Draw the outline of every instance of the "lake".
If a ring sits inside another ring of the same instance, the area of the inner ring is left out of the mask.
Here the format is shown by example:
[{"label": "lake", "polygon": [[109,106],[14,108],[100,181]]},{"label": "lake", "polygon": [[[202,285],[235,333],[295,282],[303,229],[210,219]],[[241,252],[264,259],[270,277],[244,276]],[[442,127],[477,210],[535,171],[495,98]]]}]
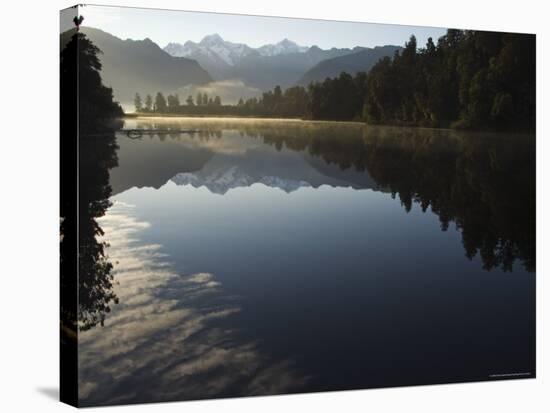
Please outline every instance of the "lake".
[{"label": "lake", "polygon": [[80,139],[81,233],[89,233],[81,259],[91,277],[79,294],[86,307],[79,335],[79,385],[83,405],[179,400],[535,377],[535,136],[365,126],[360,124],[246,119],[137,118],[125,120],[124,129],[144,129],[133,133],[117,132],[107,144],[99,137]]}]

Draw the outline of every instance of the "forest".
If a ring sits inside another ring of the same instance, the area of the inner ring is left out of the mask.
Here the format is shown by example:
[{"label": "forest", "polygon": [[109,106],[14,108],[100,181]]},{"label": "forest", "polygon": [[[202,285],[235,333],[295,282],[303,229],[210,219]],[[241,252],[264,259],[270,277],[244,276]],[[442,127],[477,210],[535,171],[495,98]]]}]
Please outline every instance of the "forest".
[{"label": "forest", "polygon": [[195,96],[188,96],[182,104],[177,95],[164,96],[159,91],[154,98],[148,94],[143,100],[138,92],[135,97],[136,112],[191,115],[212,115],[291,118],[319,120],[358,121],[373,124],[471,129],[512,130],[531,131],[535,129],[535,35],[450,29],[435,43],[430,37],[424,47],[418,47],[415,35],[411,36],[405,47],[391,58],[382,58],[368,73],[360,72],[354,76],[344,72],[337,77],[311,83],[307,87],[295,86],[283,90],[279,85],[257,98],[241,99],[235,105],[224,105],[219,96],[211,97],[200,93]]}]

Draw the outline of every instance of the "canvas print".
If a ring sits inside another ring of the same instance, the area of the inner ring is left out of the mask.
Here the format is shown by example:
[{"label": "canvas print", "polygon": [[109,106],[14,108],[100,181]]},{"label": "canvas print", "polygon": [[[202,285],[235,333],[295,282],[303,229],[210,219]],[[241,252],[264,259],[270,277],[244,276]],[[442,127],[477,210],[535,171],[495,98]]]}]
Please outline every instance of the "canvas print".
[{"label": "canvas print", "polygon": [[61,400],[76,406],[97,406],[450,383],[535,378],[535,35],[460,29],[298,19],[105,6],[80,5],[61,11],[60,60],[61,90]]}]

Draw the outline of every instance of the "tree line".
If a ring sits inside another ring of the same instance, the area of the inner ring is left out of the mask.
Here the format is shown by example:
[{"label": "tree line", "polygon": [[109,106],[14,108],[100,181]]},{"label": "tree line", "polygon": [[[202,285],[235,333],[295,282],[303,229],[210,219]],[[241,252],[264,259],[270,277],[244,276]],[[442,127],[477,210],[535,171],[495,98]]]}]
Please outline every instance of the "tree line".
[{"label": "tree line", "polygon": [[306,87],[296,85],[283,91],[279,85],[257,97],[241,100],[235,105],[223,105],[218,95],[213,99],[204,94],[198,94],[196,100],[190,95],[183,106],[176,95],[170,95],[166,98],[158,92],[154,100],[148,94],[143,105],[140,96],[136,94],[135,107],[138,112],[269,117],[285,117],[320,120],[359,121],[375,124],[482,129],[535,130],[535,39],[533,35],[449,29],[436,43],[430,37],[425,47],[419,48],[413,34],[402,50],[396,52],[394,56],[382,58],[368,73],[360,72],[353,76],[344,72],[334,78],[327,78],[321,82],[312,82]]},{"label": "tree line", "polygon": [[[175,114],[180,113],[203,113],[209,109],[222,107],[221,99],[219,96],[209,97],[207,93],[198,93],[195,100],[191,94],[187,98],[184,105],[180,104],[179,94],[170,94],[165,97],[162,92],[157,92],[154,99],[150,94],[147,94],[144,101],[139,93],[136,93],[134,99],[134,105],[136,112],[143,113],[154,113],[167,114],[171,113]],[[189,108],[197,108],[192,110]]]},{"label": "tree line", "polygon": [[535,36],[521,34],[454,30],[450,30],[435,43],[430,38],[424,48],[417,50],[416,39],[412,36],[401,53],[392,59],[384,58],[373,67],[366,78],[366,93],[363,110],[363,118],[370,123],[466,128],[515,129],[535,129]]}]

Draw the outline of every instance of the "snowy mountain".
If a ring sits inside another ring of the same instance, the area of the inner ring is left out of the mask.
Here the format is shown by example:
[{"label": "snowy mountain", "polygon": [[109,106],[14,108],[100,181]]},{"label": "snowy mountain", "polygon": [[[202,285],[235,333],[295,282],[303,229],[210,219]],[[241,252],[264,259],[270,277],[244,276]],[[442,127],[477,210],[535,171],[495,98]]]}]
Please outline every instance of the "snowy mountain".
[{"label": "snowy mountain", "polygon": [[285,38],[281,41],[275,44],[270,44],[262,46],[256,50],[263,56],[274,56],[283,54],[296,53],[302,53],[306,52],[309,48],[305,46],[300,46],[294,42]]},{"label": "snowy mountain", "polygon": [[191,185],[196,188],[204,186],[212,193],[223,195],[231,189],[242,187],[248,187],[256,183],[260,183],[273,188],[278,188],[288,193],[292,192],[302,187],[307,187],[312,186],[307,182],[299,180],[285,179],[274,176],[253,177],[242,170],[237,166],[233,166],[226,170],[216,170],[205,173],[201,171],[193,173],[180,173],[175,175],[171,180],[177,185]]},{"label": "snowy mountain", "polygon": [[163,50],[175,57],[183,57],[195,60],[217,81],[230,80],[240,80],[247,86],[263,90],[271,89],[277,85],[284,88],[296,84],[304,73],[323,60],[356,52],[361,48],[347,49],[335,49],[323,50],[316,46],[309,47],[301,46],[288,39],[284,39],[278,43],[265,45],[258,48],[253,48],[245,44],[228,42],[217,34],[205,36],[200,42],[187,41],[183,44],[177,43],[169,43]]},{"label": "snowy mountain", "polygon": [[[208,160],[200,170],[189,170],[178,173],[172,177],[171,181],[177,185],[190,185],[196,188],[204,187],[213,193],[222,195],[235,188],[247,187],[258,183],[290,193],[302,188],[310,187],[317,188],[322,185],[328,185],[336,187],[371,188],[376,185],[366,172],[343,171],[336,165],[328,165],[322,160],[306,154],[285,149],[278,151],[274,147],[264,146],[256,147],[254,141],[249,138],[238,138],[229,145],[225,150],[229,148],[239,149],[242,153],[217,153]],[[242,151],[243,145],[246,150]]]},{"label": "snowy mountain", "polygon": [[251,55],[274,56],[292,53],[301,53],[306,52],[309,48],[304,46],[300,46],[294,42],[285,38],[281,41],[275,44],[267,44],[256,49],[252,48],[245,44],[227,41],[217,34],[206,35],[198,44],[192,41],[187,41],[182,45],[179,43],[170,43],[163,49],[168,53],[176,57],[186,57],[195,59],[200,56],[209,58],[215,60],[220,60],[231,66],[235,65],[242,59]]},{"label": "snowy mountain", "polygon": [[231,66],[235,65],[237,61],[253,53],[257,53],[255,50],[244,44],[231,42],[223,40],[218,34],[206,35],[198,44],[192,41],[188,41],[183,45],[176,43],[170,43],[163,49],[168,53],[176,57],[186,57],[194,59],[201,56],[214,60],[222,61],[226,64]]}]

